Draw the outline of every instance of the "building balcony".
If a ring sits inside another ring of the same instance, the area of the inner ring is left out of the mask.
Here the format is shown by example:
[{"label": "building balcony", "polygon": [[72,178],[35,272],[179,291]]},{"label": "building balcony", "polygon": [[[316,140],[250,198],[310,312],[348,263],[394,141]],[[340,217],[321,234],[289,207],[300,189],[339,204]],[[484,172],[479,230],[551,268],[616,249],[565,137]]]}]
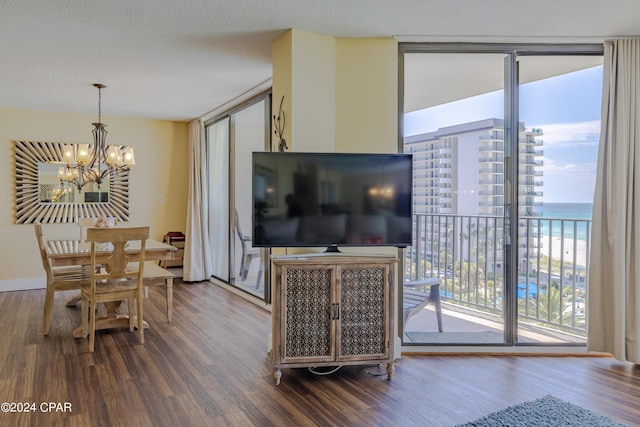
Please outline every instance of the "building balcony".
[{"label": "building balcony", "polygon": [[489,152],[498,153],[503,153],[504,151],[504,144],[492,144],[490,145],[481,145],[479,148],[479,152],[486,153],[491,153]]},{"label": "building balcony", "polygon": [[481,190],[477,193],[482,196],[504,196],[504,189],[502,188],[498,188],[500,189]]},{"label": "building balcony", "polygon": [[501,175],[497,175],[490,179],[483,179],[479,180],[479,184],[484,185],[497,185],[504,184],[504,177]]},{"label": "building balcony", "polygon": [[504,169],[501,164],[500,167],[496,167],[482,168],[479,169],[479,173],[484,174],[504,174]]},{"label": "building balcony", "polygon": [[[415,215],[414,245],[404,251],[405,261],[405,280],[410,281],[430,277],[439,277],[444,331],[453,335],[475,333],[491,329],[497,332],[487,343],[495,343],[503,329],[504,304],[506,292],[517,300],[518,341],[536,343],[573,343],[584,344],[586,340],[586,315],[588,256],[591,234],[591,221],[579,219],[520,217],[517,224],[527,232],[517,241],[518,261],[516,283],[505,283],[503,247],[502,241],[504,222],[502,216],[469,216],[436,214],[432,215]],[[428,306],[404,325],[405,337],[409,342],[415,342],[420,333],[437,331],[436,318],[432,307]],[[465,339],[461,338],[458,343],[465,344]]]}]

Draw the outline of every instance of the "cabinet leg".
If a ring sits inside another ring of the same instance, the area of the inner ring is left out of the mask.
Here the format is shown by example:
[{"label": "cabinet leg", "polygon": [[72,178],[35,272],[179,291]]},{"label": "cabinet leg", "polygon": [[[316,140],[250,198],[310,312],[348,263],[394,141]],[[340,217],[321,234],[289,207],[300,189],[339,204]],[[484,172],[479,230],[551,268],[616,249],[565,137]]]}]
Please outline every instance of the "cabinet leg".
[{"label": "cabinet leg", "polygon": [[395,363],[393,362],[389,362],[387,365],[388,380],[389,379],[391,379],[395,371]]},{"label": "cabinet leg", "polygon": [[274,369],[273,372],[273,377],[275,381],[275,385],[279,385],[282,374],[282,373],[280,369]]}]

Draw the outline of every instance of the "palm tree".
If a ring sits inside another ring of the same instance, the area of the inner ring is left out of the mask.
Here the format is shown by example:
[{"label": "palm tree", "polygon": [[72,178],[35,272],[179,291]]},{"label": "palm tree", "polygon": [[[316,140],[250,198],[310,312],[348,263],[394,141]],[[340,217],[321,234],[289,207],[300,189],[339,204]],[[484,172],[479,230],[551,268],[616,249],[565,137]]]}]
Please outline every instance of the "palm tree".
[{"label": "palm tree", "polygon": [[570,295],[563,295],[562,302],[560,297],[561,293],[557,286],[551,286],[548,290],[549,293],[538,293],[536,297],[529,299],[530,309],[538,312],[538,318],[552,322],[567,325],[571,325],[572,315],[572,305],[568,297]]},{"label": "palm tree", "polygon": [[[462,233],[463,240],[470,240],[470,246],[469,261],[474,261],[477,253],[477,224],[473,224],[471,217],[469,217],[466,228],[468,233]],[[476,217],[476,223],[479,221]]]}]

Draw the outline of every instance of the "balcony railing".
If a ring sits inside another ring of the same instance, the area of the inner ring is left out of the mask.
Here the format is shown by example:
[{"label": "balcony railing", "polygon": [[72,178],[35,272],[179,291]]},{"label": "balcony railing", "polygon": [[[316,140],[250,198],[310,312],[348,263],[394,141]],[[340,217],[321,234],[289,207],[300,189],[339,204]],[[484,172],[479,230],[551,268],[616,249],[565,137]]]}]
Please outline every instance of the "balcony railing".
[{"label": "balcony railing", "polygon": [[[518,217],[519,233],[518,244],[513,246],[518,252],[518,283],[509,284],[509,291],[517,297],[519,321],[573,336],[586,337],[586,300],[591,232],[591,220],[556,218],[528,217]],[[503,303],[506,290],[503,253],[504,219],[500,216],[471,216],[430,214],[414,216],[415,223],[412,247],[406,251],[406,279],[413,280],[429,277],[441,277],[441,298],[450,304],[473,309],[498,317],[503,317]]]}]

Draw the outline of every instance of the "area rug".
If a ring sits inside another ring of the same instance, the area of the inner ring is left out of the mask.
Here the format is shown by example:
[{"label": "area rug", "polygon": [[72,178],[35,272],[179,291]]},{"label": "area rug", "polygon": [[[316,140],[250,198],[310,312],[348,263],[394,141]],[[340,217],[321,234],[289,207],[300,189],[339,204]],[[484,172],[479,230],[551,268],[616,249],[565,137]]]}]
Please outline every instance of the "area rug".
[{"label": "area rug", "polygon": [[535,427],[539,426],[554,427],[629,427],[563,400],[548,395],[536,400],[522,403],[490,414],[485,417],[469,423],[459,425],[456,427],[493,427],[497,426],[522,427]]},{"label": "area rug", "polygon": [[405,334],[412,343],[459,344],[478,344],[483,343],[492,344],[504,342],[503,332],[493,331],[467,332],[427,332],[418,331],[414,332],[405,332]]}]

